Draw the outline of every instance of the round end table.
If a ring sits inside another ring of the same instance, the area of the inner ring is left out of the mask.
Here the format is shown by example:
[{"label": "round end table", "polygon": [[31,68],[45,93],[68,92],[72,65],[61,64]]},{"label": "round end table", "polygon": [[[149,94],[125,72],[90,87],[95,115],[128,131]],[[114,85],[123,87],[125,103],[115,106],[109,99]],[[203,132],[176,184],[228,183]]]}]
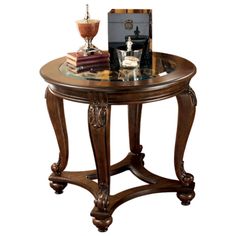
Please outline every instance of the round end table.
[{"label": "round end table", "polygon": [[[48,111],[57,139],[60,151],[58,161],[51,166],[52,172],[49,178],[51,187],[60,195],[68,183],[77,185],[86,189],[95,197],[95,205],[91,213],[93,217],[93,223],[98,227],[99,231],[106,231],[112,222],[112,213],[118,206],[131,199],[147,194],[163,192],[176,192],[183,205],[189,205],[194,196],[194,179],[193,175],[185,171],[183,159],[185,148],[195,115],[195,109],[197,102],[195,94],[189,83],[196,72],[196,68],[190,61],[174,55],[152,52],[152,64],[150,68],[143,68],[131,70],[123,69],[115,71],[106,70],[95,72],[90,71],[74,74],[68,71],[65,62],[65,57],[54,60],[43,66],[40,71],[41,75],[48,84],[46,91],[46,99]],[[169,98],[176,96],[178,103],[178,121],[174,157],[174,162],[177,180],[165,178],[152,173],[144,167],[144,155],[140,141],[140,127],[142,104]],[[63,99],[89,104],[88,111],[88,122],[90,137],[96,165],[96,170],[88,171],[65,171],[68,160],[68,138],[63,105]],[[110,123],[111,105],[119,105],[128,104],[129,139],[130,145],[130,151],[126,157],[115,165],[110,166]],[[135,176],[147,184],[123,191],[114,195],[110,195],[110,176],[130,170]]]}]

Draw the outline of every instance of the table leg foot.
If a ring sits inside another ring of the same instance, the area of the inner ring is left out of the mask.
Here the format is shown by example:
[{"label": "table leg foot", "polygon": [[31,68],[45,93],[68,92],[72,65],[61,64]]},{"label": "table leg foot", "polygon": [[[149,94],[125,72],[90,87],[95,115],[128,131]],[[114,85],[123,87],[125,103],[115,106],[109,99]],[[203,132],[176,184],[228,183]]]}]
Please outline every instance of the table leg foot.
[{"label": "table leg foot", "polygon": [[177,196],[180,200],[182,205],[186,205],[184,206],[190,205],[191,200],[195,197],[195,193],[193,190],[192,192],[186,193],[177,193]]},{"label": "table leg foot", "polygon": [[55,189],[55,193],[58,194],[62,194],[64,189],[67,185],[67,183],[50,182],[50,186],[54,191]]},{"label": "table leg foot", "polygon": [[93,224],[97,227],[99,232],[105,232],[107,231],[109,226],[111,225],[112,221],[112,217],[110,216],[109,218],[103,219],[99,219],[93,218]]}]

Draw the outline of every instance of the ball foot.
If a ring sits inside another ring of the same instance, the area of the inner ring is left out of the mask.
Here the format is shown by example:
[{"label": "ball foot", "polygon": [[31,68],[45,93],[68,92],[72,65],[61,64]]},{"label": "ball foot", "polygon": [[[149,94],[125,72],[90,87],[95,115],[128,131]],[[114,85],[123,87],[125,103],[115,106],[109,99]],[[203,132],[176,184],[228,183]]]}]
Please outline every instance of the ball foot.
[{"label": "ball foot", "polygon": [[177,196],[180,200],[182,205],[186,206],[190,205],[191,200],[195,197],[195,193],[193,190],[192,192],[186,193],[177,193]]},{"label": "ball foot", "polygon": [[55,189],[55,193],[58,194],[62,194],[64,189],[67,185],[67,183],[61,183],[63,182],[58,183],[54,182],[50,182],[50,186],[54,191]]},{"label": "ball foot", "polygon": [[97,227],[99,232],[105,232],[109,229],[108,228],[112,222],[112,217],[108,217],[110,218],[103,219],[99,219],[93,218],[93,224]]}]

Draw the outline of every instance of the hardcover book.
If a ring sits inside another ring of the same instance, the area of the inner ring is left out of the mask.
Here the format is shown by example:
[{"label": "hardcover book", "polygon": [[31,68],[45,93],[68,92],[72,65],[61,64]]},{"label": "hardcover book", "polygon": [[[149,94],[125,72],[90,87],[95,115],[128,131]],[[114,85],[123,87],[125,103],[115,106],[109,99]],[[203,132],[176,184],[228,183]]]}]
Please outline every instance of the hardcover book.
[{"label": "hardcover book", "polygon": [[109,63],[109,58],[103,57],[99,58],[98,58],[87,60],[81,60],[75,61],[77,60],[73,60],[70,58],[66,58],[66,63],[76,67],[77,66],[92,65],[100,63]]},{"label": "hardcover book", "polygon": [[69,59],[76,62],[81,61],[98,60],[106,58],[109,58],[110,54],[107,52],[102,51],[100,52],[96,52],[90,55],[83,56],[85,55],[79,52],[71,52],[67,53],[66,58],[70,58]]},{"label": "hardcover book", "polygon": [[75,67],[75,66],[68,64],[67,65],[67,69],[72,72],[74,73],[78,73],[86,71],[94,72],[97,71],[108,69],[110,68],[110,66],[109,62],[107,62],[105,63],[89,64],[88,65],[78,66]]}]

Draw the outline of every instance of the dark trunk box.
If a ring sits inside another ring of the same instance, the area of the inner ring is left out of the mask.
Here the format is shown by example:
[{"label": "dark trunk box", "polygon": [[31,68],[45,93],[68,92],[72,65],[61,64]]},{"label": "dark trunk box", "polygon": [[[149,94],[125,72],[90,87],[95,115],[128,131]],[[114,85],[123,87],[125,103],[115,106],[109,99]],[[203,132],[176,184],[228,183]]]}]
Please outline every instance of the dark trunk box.
[{"label": "dark trunk box", "polygon": [[112,9],[108,14],[108,40],[111,64],[112,69],[116,69],[119,68],[119,64],[116,52],[116,48],[126,48],[126,42],[129,36],[133,42],[133,49],[137,49],[142,48],[143,50],[141,61],[141,67],[149,67],[151,64],[151,56],[150,56],[152,49],[152,10],[148,9]]}]

